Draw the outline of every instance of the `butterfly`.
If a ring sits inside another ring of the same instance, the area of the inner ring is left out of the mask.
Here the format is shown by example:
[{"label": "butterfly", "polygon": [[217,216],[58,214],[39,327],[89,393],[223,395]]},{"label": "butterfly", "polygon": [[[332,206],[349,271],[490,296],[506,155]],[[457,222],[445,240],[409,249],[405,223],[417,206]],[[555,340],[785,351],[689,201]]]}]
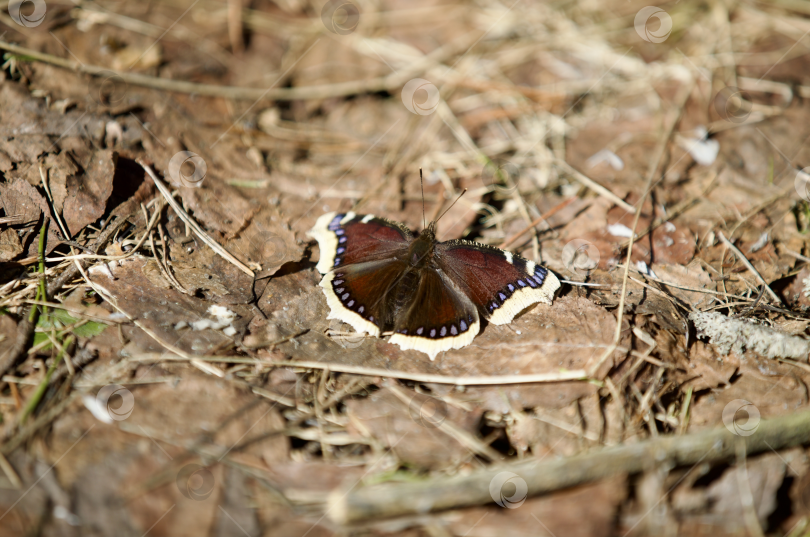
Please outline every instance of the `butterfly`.
[{"label": "butterfly", "polygon": [[481,317],[496,325],[507,324],[522,311],[537,303],[551,304],[555,291],[561,286],[558,278],[549,270],[516,254],[484,244],[461,239],[442,242],[436,241],[436,221],[432,222],[417,235],[403,224],[369,214],[341,213],[332,212],[320,216],[308,235],[319,243],[320,258],[315,268],[324,275],[319,285],[324,291],[330,311],[327,319],[338,319],[350,325],[357,331],[379,337],[385,328],[393,331],[389,341],[406,350],[413,349],[427,354],[433,361],[438,353],[468,346],[481,329]]}]

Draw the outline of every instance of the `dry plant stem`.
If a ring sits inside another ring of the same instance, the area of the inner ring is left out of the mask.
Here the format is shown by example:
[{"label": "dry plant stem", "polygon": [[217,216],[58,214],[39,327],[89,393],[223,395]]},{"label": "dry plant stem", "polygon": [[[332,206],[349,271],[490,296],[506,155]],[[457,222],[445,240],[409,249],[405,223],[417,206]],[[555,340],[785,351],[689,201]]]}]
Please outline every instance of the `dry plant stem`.
[{"label": "dry plant stem", "polygon": [[149,237],[150,246],[155,257],[155,261],[167,282],[178,291],[187,295],[192,295],[192,293],[185,289],[175,278],[166,264],[164,259],[155,247],[153,236],[153,231]]},{"label": "dry plant stem", "polygon": [[810,411],[805,411],[769,420],[763,420],[754,434],[746,437],[739,437],[722,427],[682,436],[663,436],[634,444],[611,447],[560,459],[535,460],[503,465],[461,476],[435,478],[413,483],[383,484],[348,490],[336,489],[330,496],[328,514],[336,523],[347,524],[374,519],[410,515],[425,515],[426,513],[491,503],[490,484],[497,474],[505,471],[515,473],[527,483],[530,497],[602,479],[616,474],[641,472],[667,461],[677,466],[694,465],[698,463],[733,459],[736,455],[738,442],[742,442],[748,454],[781,449],[810,443]]},{"label": "dry plant stem", "polygon": [[[31,306],[30,310],[27,315],[23,315],[17,327],[17,337],[12,347],[8,349],[4,355],[0,356],[0,378],[25,354],[33,335],[34,327],[36,326],[38,317],[38,310],[36,306]],[[40,260],[39,265],[39,272],[42,279],[40,282],[36,297],[47,301],[47,289],[45,280],[44,253],[47,229],[49,221],[48,217],[44,216],[39,239],[38,251]],[[4,385],[0,382],[0,389]]]},{"label": "dry plant stem", "polygon": [[467,49],[479,36],[477,31],[475,36],[466,35],[435,50],[409,68],[385,76],[364,80],[295,88],[256,88],[234,87],[195,83],[154,77],[128,72],[118,72],[99,66],[69,60],[3,41],[0,41],[0,49],[32,59],[77,72],[98,76],[109,76],[112,72],[125,83],[154,89],[207,96],[249,101],[266,100],[285,101],[303,99],[320,99],[391,90],[397,88],[435,63],[443,61]]},{"label": "dry plant stem", "polygon": [[[46,261],[52,261],[92,259],[102,260],[117,261],[130,257],[136,253],[146,241],[151,231],[156,224],[160,212],[155,212],[149,220],[143,235],[132,248],[131,250],[124,254],[116,256],[102,255],[98,255],[97,253],[106,242],[111,234],[102,242],[101,239],[98,241],[99,245],[95,248],[96,254],[83,254],[60,257],[61,258],[47,258]],[[127,219],[123,218],[116,226],[116,229]]]},{"label": "dry plant stem", "polygon": [[626,292],[633,247],[635,239],[635,233],[642,211],[643,206],[651,190],[655,175],[661,164],[668,144],[680,119],[687,101],[695,85],[694,78],[679,97],[677,111],[666,132],[659,143],[655,156],[651,161],[643,194],[638,204],[638,209],[634,217],[627,253],[617,314],[617,321],[613,344],[603,355],[590,371],[590,376],[595,376],[603,363],[613,354],[621,339],[621,330],[626,296]]},{"label": "dry plant stem", "polygon": [[36,305],[48,307],[54,309],[59,309],[71,313],[75,318],[104,323],[117,324],[123,323],[123,321],[106,318],[88,314],[84,312],[80,309],[68,307],[61,303],[32,300],[22,300],[21,303],[32,305]]},{"label": "dry plant stem", "polygon": [[51,378],[60,362],[66,353],[66,349],[73,344],[74,336],[70,335],[65,341],[64,345],[62,345],[58,354],[49,368],[44,378],[39,384],[23,410],[20,420],[20,424],[24,425],[28,417],[35,409],[44,395],[47,388],[50,383]]},{"label": "dry plant stem", "polygon": [[[173,274],[168,262],[167,255],[167,248],[161,228],[158,224],[157,227],[162,248],[162,252],[159,253],[155,246],[152,230],[149,234],[149,240],[154,258],[162,274],[169,284],[183,294],[190,295],[194,294],[183,287]],[[160,214],[163,208],[163,204],[159,203],[156,207],[156,214]],[[148,220],[146,209],[142,204],[141,206],[145,220]]]},{"label": "dry plant stem", "polygon": [[678,434],[682,435],[686,432],[688,424],[689,416],[689,411],[692,398],[693,390],[693,386],[691,386],[686,390],[685,400],[679,416],[679,421]]},{"label": "dry plant stem", "polygon": [[204,232],[197,222],[189,216],[173,197],[166,186],[157,177],[150,167],[145,164],[142,160],[138,159],[137,162],[142,166],[166,200],[178,216],[199,236],[201,240],[207,244],[218,254],[248,275],[254,277],[253,271],[237,259]]},{"label": "dry plant stem", "polygon": [[11,465],[6,458],[6,457],[0,454],[0,468],[6,476],[9,481],[14,489],[19,490],[22,488],[22,483],[19,477]]},{"label": "dry plant stem", "polygon": [[[716,184],[717,179],[720,174],[716,171],[712,171],[712,178],[708,181],[706,185],[699,194],[678,204],[667,210],[667,214],[666,218],[657,217],[651,225],[643,231],[636,234],[635,240],[641,239],[665,223],[670,222],[698,202],[704,199]],[[629,244],[629,240],[620,246],[625,249]]]},{"label": "dry plant stem", "polygon": [[[168,349],[176,355],[168,354],[149,353],[134,355],[128,360],[150,363],[164,361],[184,361],[192,358],[203,362],[242,363],[260,365],[266,367],[288,367],[319,370],[326,369],[330,371],[374,377],[393,378],[413,381],[463,386],[480,385],[520,384],[579,380],[587,380],[587,373],[583,370],[562,370],[552,373],[543,373],[539,374],[468,377],[459,377],[392,370],[323,362],[301,361],[273,362],[262,361],[252,358],[228,356],[197,356],[191,357],[183,353],[179,353],[174,349]],[[162,345],[167,346],[163,342],[157,339]]]},{"label": "dry plant stem", "polygon": [[745,265],[747,269],[751,272],[777,304],[783,305],[782,301],[770,287],[753,265],[737,247],[728,239],[724,235],[721,231],[718,231],[717,235],[726,246],[735,256],[739,260]]},{"label": "dry plant stem", "polygon": [[[464,446],[472,452],[476,454],[481,455],[492,461],[502,460],[504,456],[477,438],[448,420],[443,420],[437,424],[438,429]],[[407,393],[400,387],[391,383],[386,386],[404,405],[409,406],[414,396]]]},{"label": "dry plant stem", "polygon": [[809,258],[798,253],[797,253],[785,248],[780,248],[780,252],[782,252],[806,263],[810,263],[810,258]]}]

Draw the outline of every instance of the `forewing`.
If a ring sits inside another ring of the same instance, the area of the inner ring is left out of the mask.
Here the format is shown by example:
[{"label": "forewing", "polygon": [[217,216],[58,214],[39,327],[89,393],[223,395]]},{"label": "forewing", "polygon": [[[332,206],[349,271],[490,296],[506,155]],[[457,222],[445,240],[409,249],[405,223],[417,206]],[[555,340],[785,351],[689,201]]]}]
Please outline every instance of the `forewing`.
[{"label": "forewing", "polygon": [[556,276],[547,269],[510,252],[471,241],[457,240],[436,244],[436,262],[453,282],[465,293],[490,322],[497,325],[509,323],[519,313],[530,306],[537,303],[551,304],[555,292],[561,285]]},{"label": "forewing", "polygon": [[323,214],[307,234],[318,241],[320,252],[320,259],[316,267],[319,272],[324,273],[336,268],[354,263],[390,259],[406,252],[409,244],[413,237],[410,231],[400,224],[372,215],[358,215],[352,212],[338,213]]}]

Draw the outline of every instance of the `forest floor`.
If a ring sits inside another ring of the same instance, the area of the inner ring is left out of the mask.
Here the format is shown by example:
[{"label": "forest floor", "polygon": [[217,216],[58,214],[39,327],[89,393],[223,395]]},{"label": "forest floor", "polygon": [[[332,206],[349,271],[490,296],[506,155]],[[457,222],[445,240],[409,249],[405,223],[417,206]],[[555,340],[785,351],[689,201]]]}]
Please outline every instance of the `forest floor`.
[{"label": "forest floor", "polygon": [[[415,536],[804,535],[810,530],[810,484],[809,437],[780,443],[757,428],[808,410],[810,302],[810,0],[667,2],[654,9],[639,1],[477,2],[462,3],[269,0],[162,0],[149,2],[32,0],[3,6],[0,20],[0,346],[0,535],[142,535]],[[465,238],[508,249],[551,269],[565,282],[551,305],[537,305],[506,325],[485,324],[470,346],[439,354],[434,361],[331,319],[316,267],[320,251],[306,233],[326,211],[383,215],[417,230],[449,204],[467,191],[438,223],[438,240]],[[682,458],[667,447],[645,461],[628,459],[549,489],[514,463],[548,464],[658,442],[669,447],[718,429],[737,443],[732,457],[698,451]],[[485,476],[499,468],[511,473],[438,506],[405,491]],[[363,512],[356,502],[366,488],[376,507]]]}]

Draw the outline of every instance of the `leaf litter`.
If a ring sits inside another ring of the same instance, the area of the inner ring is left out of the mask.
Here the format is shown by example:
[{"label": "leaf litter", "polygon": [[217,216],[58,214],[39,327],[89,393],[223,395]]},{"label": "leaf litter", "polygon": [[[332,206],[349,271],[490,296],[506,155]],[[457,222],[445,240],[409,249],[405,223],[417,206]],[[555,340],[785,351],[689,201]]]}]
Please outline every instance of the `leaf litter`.
[{"label": "leaf litter", "polygon": [[[147,14],[133,5],[78,5],[71,11],[50,10],[40,28],[26,28],[2,17],[5,66],[0,88],[0,413],[0,535],[39,531],[44,534],[167,534],[330,535],[342,532],[330,498],[367,485],[459,477],[516,461],[559,458],[742,423],[746,413],[770,420],[803,410],[807,405],[807,268],[810,198],[798,172],[807,162],[806,54],[799,48],[807,13],[797,5],[662,5],[673,32],[657,43],[633,22],[643,4],[479,5],[362,5],[358,27],[338,32],[319,15],[328,5],[205,2],[158,3]],[[439,224],[440,240],[463,237],[501,245],[586,286],[565,285],[551,307],[536,306],[505,326],[486,325],[470,346],[438,355],[436,362],[330,320],[315,267],[320,252],[304,235],[323,212],[353,210],[422,226],[419,168],[425,171],[424,198],[429,218],[465,189],[469,190]],[[799,447],[680,467],[665,459],[642,473],[617,472],[610,478],[510,504],[512,482],[488,503],[393,520],[370,517],[359,531],[382,535],[693,534],[801,534],[810,522],[807,452]],[[431,110],[403,88],[415,77],[439,87],[438,105]],[[520,376],[581,371],[581,380],[521,384]],[[183,214],[169,204],[139,163],[152,168]],[[88,398],[110,415],[99,421],[81,401]],[[470,385],[472,376],[502,383]]]}]

